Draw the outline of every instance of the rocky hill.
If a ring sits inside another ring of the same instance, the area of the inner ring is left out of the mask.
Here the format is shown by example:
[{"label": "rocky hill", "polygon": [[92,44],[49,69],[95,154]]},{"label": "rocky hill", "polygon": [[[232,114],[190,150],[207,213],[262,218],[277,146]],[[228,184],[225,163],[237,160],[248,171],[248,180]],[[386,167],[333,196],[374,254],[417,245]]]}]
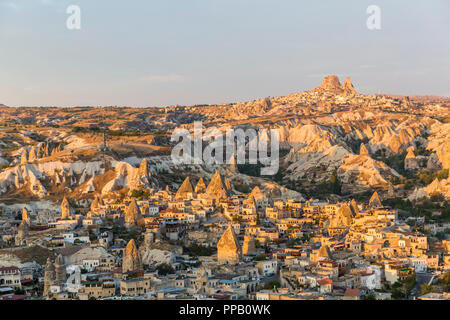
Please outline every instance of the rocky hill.
[{"label": "rocky hill", "polygon": [[[87,107],[65,108],[11,108],[0,105],[0,204],[19,199],[24,201],[44,199],[59,200],[65,195],[82,202],[99,194],[105,195],[168,185],[172,188],[178,188],[188,173],[214,180],[214,192],[240,192],[236,189],[251,188],[258,184],[281,196],[289,192],[316,193],[320,190],[341,196],[377,190],[384,196],[417,197],[439,192],[449,197],[449,181],[444,169],[450,169],[450,101],[443,99],[411,99],[404,97],[359,94],[348,77],[342,84],[336,76],[328,76],[315,89],[278,97],[267,97],[258,100],[221,105],[173,106],[163,108]],[[194,120],[201,120],[206,128],[216,128],[224,132],[227,128],[279,129],[281,153],[280,171],[274,178],[263,178],[249,172],[247,167],[239,167],[239,172],[227,172],[232,191],[219,183],[214,173],[218,168],[225,174],[226,167],[217,168],[197,165],[179,166],[173,164],[169,156],[172,146],[170,139],[172,130],[177,127],[192,129]],[[418,179],[425,172],[440,182],[427,187],[432,182]],[[418,158],[405,161],[408,150]],[[416,190],[407,187],[408,181],[417,185]],[[406,166],[408,161],[416,165]]]}]

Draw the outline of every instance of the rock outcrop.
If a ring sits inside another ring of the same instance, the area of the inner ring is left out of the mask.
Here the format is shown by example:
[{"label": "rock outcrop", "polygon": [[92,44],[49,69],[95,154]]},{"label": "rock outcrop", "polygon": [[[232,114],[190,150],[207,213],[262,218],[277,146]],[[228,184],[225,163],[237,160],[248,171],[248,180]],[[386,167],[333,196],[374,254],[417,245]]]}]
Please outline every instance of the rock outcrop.
[{"label": "rock outcrop", "polygon": [[15,242],[16,246],[20,246],[25,244],[25,240],[27,237],[29,233],[29,224],[24,220],[22,220],[22,221],[18,227],[18,232],[15,238]]},{"label": "rock outcrop", "polygon": [[96,195],[94,198],[94,199],[91,204],[90,209],[91,211],[95,211],[99,208],[104,205],[103,201],[100,196],[101,195]]},{"label": "rock outcrop", "polygon": [[136,244],[134,239],[131,239],[128,243],[125,249],[124,256],[122,264],[122,271],[123,273],[135,271],[142,271],[143,267],[141,255],[137,248]]},{"label": "rock outcrop", "polygon": [[[287,154],[280,159],[280,171],[284,185],[311,191],[337,171],[344,195],[377,189],[391,190],[390,197],[408,197],[412,193],[401,185],[391,188],[391,181],[402,177],[389,166],[389,158],[409,150],[404,166],[408,170],[425,169],[436,172],[450,167],[450,124],[446,122],[449,99],[422,99],[383,95],[359,95],[348,77],[341,83],[336,75],[323,78],[321,85],[315,89],[286,95],[230,104],[184,107],[178,106],[166,107],[163,112],[130,108],[104,109],[83,108],[76,112],[59,109],[0,108],[0,122],[17,126],[18,130],[0,132],[0,195],[21,200],[25,203],[32,198],[51,199],[67,196],[76,201],[81,199],[87,201],[97,192],[112,198],[122,190],[159,189],[159,182],[175,187],[172,183],[177,175],[206,176],[210,169],[198,165],[186,166],[172,166],[170,156],[164,155],[173,147],[168,138],[171,130],[181,124],[189,130],[193,120],[204,120],[222,131],[235,128],[263,130],[278,129],[280,136],[280,155]],[[101,137],[66,130],[66,125],[100,125],[98,118],[91,115],[101,111],[109,118],[110,130],[119,129],[129,130],[150,129],[169,133],[163,137],[144,134],[137,137],[125,137],[119,142],[111,139],[108,152],[98,152]],[[234,156],[231,162],[219,169],[227,171],[227,179],[216,176],[207,188],[199,182],[194,193],[208,192],[212,198],[221,199],[233,186],[262,184],[267,182],[238,173]],[[277,185],[272,188],[274,198],[292,194]],[[415,195],[428,195],[424,188],[420,188]],[[441,186],[445,196],[447,183],[443,180]],[[415,159],[409,147],[417,151]],[[435,183],[426,190],[436,189]],[[60,127],[49,128],[57,124],[64,124]],[[405,175],[405,180],[413,181]]]},{"label": "rock outcrop", "polygon": [[315,89],[316,91],[320,91],[324,90],[324,91],[333,93],[338,94],[352,95],[356,93],[356,92],[350,78],[348,76],[345,80],[343,85],[342,86],[339,80],[339,79],[336,75],[331,75],[323,78],[321,86],[320,86]]},{"label": "rock outcrop", "polygon": [[427,170],[436,171],[438,171],[442,169],[442,165],[436,153],[432,153],[429,157],[427,161]]},{"label": "rock outcrop", "polygon": [[405,159],[404,166],[405,170],[414,170],[419,168],[419,164],[415,155],[414,152],[413,148],[408,148],[408,152]]},{"label": "rock outcrop", "polygon": [[73,211],[66,197],[64,197],[64,198],[61,205],[61,212],[62,210],[61,218],[62,220],[71,219],[73,215]]},{"label": "rock outcrop", "polygon": [[27,208],[24,207],[22,211],[22,221],[23,221],[29,225],[31,225],[31,219],[30,214]]},{"label": "rock outcrop", "polygon": [[[141,163],[139,167],[138,172],[139,177],[144,178],[150,179],[151,175],[151,173],[149,169],[149,164],[147,159],[145,158],[144,158]],[[145,181],[148,183],[149,183],[149,181]]]},{"label": "rock outcrop", "polygon": [[338,77],[335,75],[331,75],[327,76],[322,79],[322,83],[320,87],[319,88],[327,90],[340,90],[342,89],[341,84]]},{"label": "rock outcrop", "polygon": [[328,245],[322,245],[319,250],[318,253],[318,258],[321,259],[325,259],[329,260],[333,259],[330,249],[329,249]]},{"label": "rock outcrop", "polygon": [[337,171],[339,177],[344,184],[351,186],[355,189],[364,186],[367,188],[388,187],[390,183],[389,181],[394,177],[401,177],[396,171],[389,167],[384,162],[373,160],[370,156],[362,154],[363,155],[358,155],[348,154],[343,160],[342,164]]},{"label": "rock outcrop", "polygon": [[350,209],[352,210],[353,216],[358,216],[360,212],[360,211],[356,202],[355,199],[352,199],[351,203],[350,201]]},{"label": "rock outcrop", "polygon": [[360,153],[358,154],[363,155],[364,155],[368,156],[369,154],[369,152],[366,146],[364,145],[366,144],[361,144],[360,149]]},{"label": "rock outcrop", "polygon": [[102,194],[106,194],[123,188],[126,188],[130,190],[138,190],[143,188],[147,188],[151,187],[151,178],[150,173],[148,167],[148,161],[145,159],[143,159],[138,169],[126,162],[120,162],[116,163],[115,170],[115,175],[113,179],[106,183],[102,190]]},{"label": "rock outcrop", "polygon": [[251,236],[247,235],[245,236],[244,237],[244,241],[242,250],[242,254],[245,255],[255,255],[256,253],[255,241],[254,240]]},{"label": "rock outcrop", "polygon": [[175,199],[186,199],[189,195],[190,194],[192,196],[194,192],[193,187],[188,176],[185,179],[178,190],[175,196]]},{"label": "rock outcrop", "polygon": [[194,191],[195,191],[196,194],[201,194],[206,193],[206,185],[202,177],[201,177],[197,183]]},{"label": "rock outcrop", "polygon": [[411,201],[415,200],[419,200],[423,198],[428,198],[434,195],[442,195],[447,198],[450,198],[450,178],[440,180],[437,178],[431,183],[425,187],[420,189],[416,188],[412,194],[408,197]]},{"label": "rock outcrop", "polygon": [[44,296],[48,296],[50,292],[50,286],[54,284],[53,283],[55,280],[55,267],[52,261],[48,257],[47,261],[44,274],[44,289],[43,294]]},{"label": "rock outcrop", "polygon": [[157,266],[161,264],[171,264],[175,262],[176,262],[176,256],[172,251],[159,249],[155,248],[146,248],[142,253],[142,260],[144,264],[148,265]]},{"label": "rock outcrop", "polygon": [[229,225],[217,244],[217,259],[219,264],[228,264],[233,265],[238,263],[241,257],[242,251],[235,233],[233,227]]},{"label": "rock outcrop", "polygon": [[227,176],[225,179],[224,185],[226,192],[228,195],[231,194],[232,190],[232,186],[231,181]]},{"label": "rock outcrop", "polygon": [[369,201],[368,208],[370,209],[374,209],[379,208],[383,206],[381,201],[377,192],[374,192]]},{"label": "rock outcrop", "polygon": [[223,199],[227,197],[227,190],[223,183],[221,176],[219,171],[216,171],[207,187],[206,192],[210,197],[217,199]]},{"label": "rock outcrop", "polygon": [[59,254],[55,260],[55,280],[59,282],[60,283],[64,283],[66,280],[67,276],[65,264],[64,260],[61,254]]},{"label": "rock outcrop", "polygon": [[356,92],[350,78],[348,77],[347,77],[344,82],[343,87],[344,92],[349,95],[353,94],[357,93]]},{"label": "rock outcrop", "polygon": [[139,220],[143,219],[142,218],[141,214],[140,209],[135,199],[133,198],[131,202],[126,209],[125,218],[125,226],[129,227],[133,227],[137,225]]},{"label": "rock outcrop", "polygon": [[439,179],[437,178],[435,178],[432,183],[425,187],[424,190],[428,195],[430,195],[442,193],[443,189],[442,185]]},{"label": "rock outcrop", "polygon": [[352,222],[353,214],[350,208],[347,204],[344,204],[338,209],[336,213],[330,220],[329,228],[333,228],[346,227],[350,226]]}]

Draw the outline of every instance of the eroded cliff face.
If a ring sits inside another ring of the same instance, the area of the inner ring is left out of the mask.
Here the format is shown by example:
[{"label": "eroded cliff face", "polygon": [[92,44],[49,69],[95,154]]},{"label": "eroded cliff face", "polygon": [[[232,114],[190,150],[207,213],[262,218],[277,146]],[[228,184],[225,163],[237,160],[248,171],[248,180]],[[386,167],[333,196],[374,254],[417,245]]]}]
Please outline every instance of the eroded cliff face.
[{"label": "eroded cliff face", "polygon": [[[390,188],[393,180],[403,178],[399,169],[437,171],[450,168],[450,126],[448,122],[450,99],[420,99],[359,94],[348,77],[342,84],[336,75],[324,78],[321,85],[311,90],[278,97],[268,97],[252,101],[229,104],[186,107],[174,106],[161,109],[103,108],[102,124],[96,115],[100,110],[92,108],[75,108],[71,110],[54,108],[0,108],[0,121],[11,125],[0,129],[0,198],[8,199],[19,194],[24,201],[31,199],[56,199],[60,202],[65,194],[71,199],[93,199],[99,194],[106,197],[121,192],[160,187],[169,184],[174,188],[179,188],[178,177],[184,178],[192,172],[211,181],[195,188],[186,184],[181,192],[204,192],[219,198],[235,191],[234,184],[243,182],[246,186],[273,184],[272,190],[285,190],[280,184],[288,187],[294,183],[312,184],[327,180],[335,170],[346,191],[352,193],[361,188]],[[206,128],[214,127],[222,131],[231,128],[279,129],[281,154],[279,179],[275,182],[254,177],[238,172],[239,166],[234,164],[230,177],[213,175],[216,169],[198,165],[180,166],[172,164],[170,156],[170,134],[175,127],[182,126],[192,130],[194,120],[202,120]],[[106,125],[111,130],[149,130],[156,133],[141,133],[133,135],[108,136],[108,148],[102,149],[103,140],[102,131],[89,129]],[[400,166],[390,167],[389,157],[404,157]],[[418,154],[414,159],[405,157],[410,152]],[[427,194],[423,186],[418,186],[418,193]],[[447,181],[440,181],[445,191]],[[414,191],[402,190],[409,195]]]}]

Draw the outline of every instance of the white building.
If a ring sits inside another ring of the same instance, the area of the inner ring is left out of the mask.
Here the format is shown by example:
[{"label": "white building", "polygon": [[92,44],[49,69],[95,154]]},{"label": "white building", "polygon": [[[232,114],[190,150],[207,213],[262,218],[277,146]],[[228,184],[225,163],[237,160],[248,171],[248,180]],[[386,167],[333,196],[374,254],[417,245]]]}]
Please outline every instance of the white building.
[{"label": "white building", "polygon": [[268,260],[266,261],[259,261],[256,265],[261,275],[268,276],[276,274],[278,270],[278,261],[276,260]]},{"label": "white building", "polygon": [[381,289],[381,270],[379,267],[375,266],[371,266],[365,270],[366,271],[360,274],[361,287],[364,288],[371,290],[377,289]]},{"label": "white building", "polygon": [[148,209],[149,215],[152,216],[157,216],[159,213],[159,207],[157,206],[149,206]]},{"label": "white building", "polygon": [[76,242],[85,243],[90,243],[90,241],[89,236],[80,236],[76,233],[72,232],[65,232],[67,233],[63,233],[64,241],[65,242],[70,243],[72,244]]},{"label": "white building", "polygon": [[410,259],[413,266],[415,270],[415,272],[426,272],[427,270],[428,263],[427,262],[427,257],[425,256],[420,256],[416,257],[411,257]]},{"label": "white building", "polygon": [[0,286],[9,286],[17,288],[21,288],[21,274],[19,268],[14,266],[9,266],[11,267],[0,267]]},{"label": "white building", "polygon": [[87,260],[83,260],[83,267],[89,272],[95,271],[93,270],[100,265],[100,260],[96,259],[85,259]]}]

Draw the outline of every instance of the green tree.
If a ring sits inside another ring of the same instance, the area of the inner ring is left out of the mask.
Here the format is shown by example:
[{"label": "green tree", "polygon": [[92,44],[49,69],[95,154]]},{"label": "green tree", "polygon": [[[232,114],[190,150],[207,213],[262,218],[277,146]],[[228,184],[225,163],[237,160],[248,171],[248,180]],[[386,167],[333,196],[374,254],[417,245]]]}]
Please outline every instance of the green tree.
[{"label": "green tree", "polygon": [[437,177],[439,180],[443,180],[448,178],[449,176],[449,169],[444,169],[440,170],[437,174]]},{"label": "green tree", "polygon": [[162,275],[163,276],[169,274],[174,274],[175,272],[175,271],[172,266],[166,263],[162,263],[157,267],[158,275]]},{"label": "green tree", "polygon": [[404,279],[393,284],[392,297],[395,299],[404,299],[408,298],[411,294],[412,289],[413,290],[417,283],[415,276],[416,275],[411,275]]},{"label": "green tree", "polygon": [[341,183],[339,179],[337,174],[337,170],[334,170],[332,175],[330,179],[331,186],[332,190],[333,193],[339,195],[341,194]]},{"label": "green tree", "polygon": [[430,285],[426,284],[422,284],[420,288],[421,288],[419,296],[424,295],[433,291],[433,287]]},{"label": "green tree", "polygon": [[260,254],[262,255],[258,255],[254,258],[255,260],[256,261],[262,261],[266,259],[266,255],[264,254]]},{"label": "green tree", "polygon": [[194,243],[193,243],[187,247],[184,247],[188,254],[192,256],[210,256],[215,253],[216,250],[215,247],[208,247],[204,246]]},{"label": "green tree", "polygon": [[14,291],[15,294],[18,295],[23,295],[25,294],[25,290],[21,288],[15,288]]},{"label": "green tree", "polygon": [[440,284],[444,286],[444,291],[446,292],[450,292],[450,271],[447,271],[439,281],[439,285]]},{"label": "green tree", "polygon": [[131,193],[131,197],[141,199],[141,200],[150,196],[150,192],[147,190],[143,189],[139,189],[137,190],[133,190]]},{"label": "green tree", "polygon": [[368,293],[370,294],[366,294],[363,299],[366,300],[376,300],[376,297],[374,293]]},{"label": "green tree", "polygon": [[240,223],[242,219],[242,217],[240,216],[235,215],[237,216],[233,216],[232,221],[238,223]]},{"label": "green tree", "polygon": [[266,282],[263,287],[263,289],[270,290],[268,289],[279,288],[281,286],[279,282],[275,280],[271,280],[273,281]]},{"label": "green tree", "polygon": [[286,243],[286,246],[289,247],[296,245],[300,243],[301,243],[301,239],[299,238],[291,238],[293,239],[289,239]]},{"label": "green tree", "polygon": [[445,273],[442,278],[441,282],[444,284],[449,285],[450,283],[450,271],[449,271]]}]

